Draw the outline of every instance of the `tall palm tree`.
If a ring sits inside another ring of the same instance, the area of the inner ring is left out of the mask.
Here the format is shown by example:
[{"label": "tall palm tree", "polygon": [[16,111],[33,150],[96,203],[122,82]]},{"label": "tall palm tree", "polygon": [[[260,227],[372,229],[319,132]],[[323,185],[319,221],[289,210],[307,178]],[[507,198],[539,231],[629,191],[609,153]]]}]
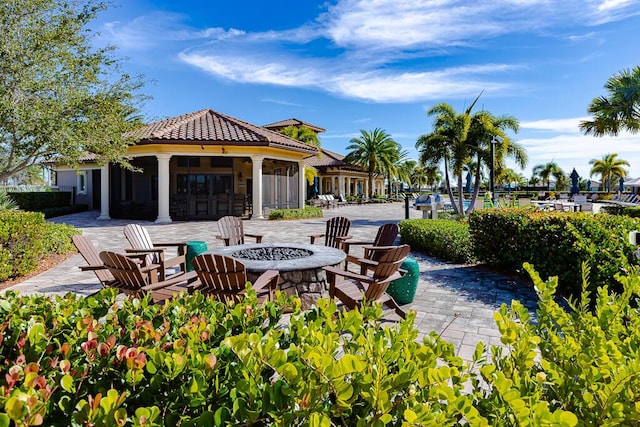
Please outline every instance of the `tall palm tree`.
[{"label": "tall palm tree", "polygon": [[368,172],[369,189],[368,198],[373,198],[373,178],[375,173],[383,173],[391,168],[398,155],[399,146],[390,135],[380,128],[377,128],[371,131],[360,130],[361,134],[359,138],[351,138],[350,143],[346,148],[348,152],[344,159],[344,162],[360,166]]},{"label": "tall palm tree", "polygon": [[611,182],[617,178],[624,178],[627,173],[623,166],[630,166],[629,162],[625,160],[617,158],[618,154],[612,153],[614,154],[608,154],[602,157],[602,159],[593,159],[588,163],[592,165],[590,176],[596,174],[601,176],[601,180],[605,185],[607,192],[611,192]]},{"label": "tall palm tree", "polygon": [[[529,160],[525,149],[507,135],[505,131],[510,130],[517,133],[519,129],[519,122],[515,117],[508,115],[495,116],[487,111],[481,111],[473,115],[469,135],[470,144],[475,151],[476,159],[476,172],[473,192],[468,211],[472,210],[479,193],[480,185],[482,178],[482,172],[485,167],[489,172],[493,166],[495,174],[498,178],[506,167],[506,158],[512,158],[520,168],[524,168]],[[491,158],[491,147],[494,143],[494,156]]]},{"label": "tall palm tree", "polygon": [[[464,165],[471,159],[471,153],[468,143],[467,138],[471,124],[470,112],[477,101],[477,98],[463,114],[457,114],[453,107],[445,103],[438,104],[427,111],[427,116],[434,116],[433,133],[421,135],[416,142],[416,147],[420,153],[419,161],[425,166],[436,167],[442,161],[444,162],[445,182],[450,199],[454,200],[449,177],[449,169],[457,181],[458,188],[462,188]],[[453,204],[455,213],[463,213],[463,193],[458,191],[458,202]]]},{"label": "tall palm tree", "polygon": [[556,181],[561,181],[563,176],[565,176],[564,171],[554,162],[549,162],[545,164],[539,164],[535,166],[532,171],[533,176],[538,176],[544,185],[546,182],[547,189],[550,189],[550,179],[553,177]]},{"label": "tall palm tree", "polygon": [[604,87],[608,91],[608,96],[602,96],[594,99],[588,107],[588,112],[594,115],[594,119],[590,121],[584,121],[580,123],[580,129],[586,134],[592,134],[596,136],[603,136],[607,134],[617,136],[620,131],[625,129],[634,134],[640,131],[640,65],[631,69],[627,69],[609,78]]}]

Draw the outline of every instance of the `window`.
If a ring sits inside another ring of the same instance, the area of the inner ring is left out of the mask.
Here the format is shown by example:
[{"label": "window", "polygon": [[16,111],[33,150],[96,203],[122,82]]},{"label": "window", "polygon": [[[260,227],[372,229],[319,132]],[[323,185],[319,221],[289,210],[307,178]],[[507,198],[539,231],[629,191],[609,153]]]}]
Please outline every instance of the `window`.
[{"label": "window", "polygon": [[81,171],[77,173],[77,186],[76,184],[77,191],[76,189],[77,194],[87,195],[87,175],[86,171]]}]

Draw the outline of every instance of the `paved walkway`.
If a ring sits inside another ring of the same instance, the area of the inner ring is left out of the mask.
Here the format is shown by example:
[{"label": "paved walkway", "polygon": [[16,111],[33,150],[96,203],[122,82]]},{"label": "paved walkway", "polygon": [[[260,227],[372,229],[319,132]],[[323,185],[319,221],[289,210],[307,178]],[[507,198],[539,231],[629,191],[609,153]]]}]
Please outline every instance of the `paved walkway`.
[{"label": "paved walkway", "polygon": [[[519,299],[532,313],[535,309],[536,299],[534,291],[516,280],[498,275],[481,267],[451,264],[414,252],[412,256],[419,260],[420,278],[414,302],[405,307],[417,311],[416,326],[423,335],[435,330],[448,341],[455,344],[459,355],[467,360],[471,359],[476,343],[482,341],[488,344],[499,344],[499,333],[493,319],[493,314],[503,303],[510,304],[513,299]],[[379,226],[386,222],[397,222],[405,218],[404,203],[390,203],[389,204],[351,205],[334,209],[324,210],[325,218],[288,221],[274,221],[255,219],[244,221],[245,232],[264,234],[264,242],[286,242],[309,243],[309,235],[323,233],[326,219],[333,216],[346,216],[352,220],[351,233],[357,240],[372,240]],[[93,272],[81,272],[78,267],[85,264],[80,255],[76,254],[49,270],[10,288],[25,293],[64,294],[70,291],[87,296],[101,288]],[[112,248],[120,249],[128,247],[122,229],[130,220],[96,220],[98,213],[94,211],[54,218],[54,222],[71,224],[82,230],[84,234],[102,249]],[[222,245],[222,241],[215,238],[218,231],[216,221],[178,222],[162,225],[144,221],[135,221],[148,227],[151,237],[156,241],[204,240],[210,249]],[[410,218],[421,218],[421,212],[411,209]]]}]

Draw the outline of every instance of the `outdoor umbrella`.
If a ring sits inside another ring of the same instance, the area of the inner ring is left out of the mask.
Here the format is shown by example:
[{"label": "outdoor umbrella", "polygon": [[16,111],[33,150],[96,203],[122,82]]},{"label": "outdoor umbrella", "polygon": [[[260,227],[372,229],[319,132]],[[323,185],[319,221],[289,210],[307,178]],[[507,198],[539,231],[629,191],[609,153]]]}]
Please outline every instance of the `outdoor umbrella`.
[{"label": "outdoor umbrella", "polygon": [[624,179],[625,178],[621,177],[619,179],[619,191],[622,192],[624,191]]},{"label": "outdoor umbrella", "polygon": [[574,168],[571,174],[570,173],[571,183],[571,192],[572,194],[576,194],[580,191],[578,182],[579,178],[579,176],[577,172]]},{"label": "outdoor umbrella", "polygon": [[471,174],[469,171],[466,176],[466,181],[465,185],[464,192],[469,193],[471,192]]}]

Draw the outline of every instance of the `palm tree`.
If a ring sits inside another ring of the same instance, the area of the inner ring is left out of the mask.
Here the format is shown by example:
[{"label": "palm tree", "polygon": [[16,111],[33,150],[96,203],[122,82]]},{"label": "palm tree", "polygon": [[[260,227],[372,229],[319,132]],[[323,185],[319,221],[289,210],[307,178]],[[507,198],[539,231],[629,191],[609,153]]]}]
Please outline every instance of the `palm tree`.
[{"label": "palm tree", "polygon": [[321,144],[317,133],[308,127],[306,126],[288,126],[280,130],[280,133],[294,139],[315,147],[320,148]]},{"label": "palm tree", "polygon": [[623,129],[635,134],[640,130],[640,65],[631,69],[627,69],[610,77],[605,85],[608,95],[595,98],[589,106],[587,111],[595,117],[590,121],[584,121],[580,123],[580,129],[586,134],[592,134],[596,136],[603,136],[607,134],[615,136]]},{"label": "palm tree", "polygon": [[344,159],[346,163],[360,166],[367,171],[369,184],[369,198],[373,198],[373,176],[377,173],[383,173],[391,168],[398,155],[399,149],[399,145],[394,141],[390,135],[380,128],[377,128],[371,131],[360,130],[361,134],[359,138],[351,138],[350,143],[346,148],[348,152]]},{"label": "palm tree", "polygon": [[565,174],[563,170],[554,162],[549,162],[545,164],[539,164],[535,166],[532,171],[533,176],[539,177],[543,184],[547,183],[546,184],[548,191],[550,188],[550,180],[552,176],[557,181],[562,181],[562,179]]},{"label": "palm tree", "polygon": [[611,192],[611,182],[617,178],[624,178],[627,173],[623,166],[630,166],[629,162],[625,160],[617,158],[618,154],[608,154],[602,157],[602,159],[593,159],[588,163],[592,165],[590,173],[590,177],[596,174],[601,176],[601,180],[605,185],[607,192]]},{"label": "palm tree", "polygon": [[[493,164],[495,174],[498,178],[506,167],[506,158],[512,158],[520,168],[524,168],[528,160],[526,150],[506,134],[507,129],[517,133],[519,129],[519,122],[515,117],[508,115],[495,116],[487,111],[481,111],[473,115],[469,135],[469,140],[476,154],[476,172],[473,193],[468,211],[472,210],[479,193],[482,171],[485,167],[490,171]],[[491,157],[491,144],[494,144],[494,158]]]},{"label": "palm tree", "polygon": [[[449,177],[449,169],[458,183],[458,188],[462,188],[464,166],[471,158],[471,152],[468,145],[467,138],[471,124],[470,112],[477,100],[463,113],[459,115],[449,104],[443,103],[438,104],[427,111],[427,116],[435,116],[432,133],[419,136],[416,146],[420,153],[419,161],[424,165],[430,167],[437,167],[440,162],[444,161],[445,183],[450,199],[454,200]],[[463,193],[458,191],[458,202],[453,204],[455,213],[463,213]]]},{"label": "palm tree", "polygon": [[427,171],[425,167],[421,166],[416,166],[413,170],[410,176],[410,181],[412,189],[416,184],[419,192],[422,190],[422,186],[429,183],[427,175]]}]

